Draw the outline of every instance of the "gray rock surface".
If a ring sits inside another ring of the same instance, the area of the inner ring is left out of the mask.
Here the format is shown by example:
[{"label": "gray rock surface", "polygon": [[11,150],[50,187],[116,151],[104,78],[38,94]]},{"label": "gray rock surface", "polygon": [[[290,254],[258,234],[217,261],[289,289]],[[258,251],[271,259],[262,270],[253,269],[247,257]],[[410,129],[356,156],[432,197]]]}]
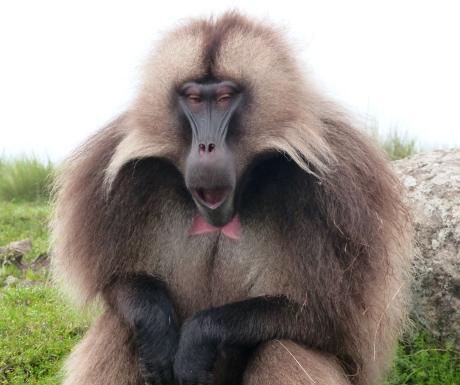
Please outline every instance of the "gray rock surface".
[{"label": "gray rock surface", "polygon": [[30,240],[29,239],[25,239],[19,241],[11,242],[6,246],[4,247],[0,247],[0,254],[5,254],[3,255],[10,254],[15,254],[13,253],[22,254],[27,253],[32,251],[32,244]]},{"label": "gray rock surface", "polygon": [[413,209],[416,235],[416,242],[415,279],[413,293],[413,306],[414,314],[426,328],[436,336],[460,349],[460,148],[451,150],[439,150],[428,153],[418,154],[394,163],[408,191],[408,196]]}]

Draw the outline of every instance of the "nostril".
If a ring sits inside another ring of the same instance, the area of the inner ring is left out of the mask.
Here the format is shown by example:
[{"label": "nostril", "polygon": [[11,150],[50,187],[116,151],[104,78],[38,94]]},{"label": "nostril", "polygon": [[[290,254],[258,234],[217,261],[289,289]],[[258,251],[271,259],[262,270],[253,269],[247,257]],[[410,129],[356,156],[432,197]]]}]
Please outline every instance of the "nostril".
[{"label": "nostril", "polygon": [[202,143],[201,142],[198,146],[200,155],[204,155],[205,153],[214,154],[215,152],[216,145],[213,143],[208,144],[206,148],[206,145]]}]

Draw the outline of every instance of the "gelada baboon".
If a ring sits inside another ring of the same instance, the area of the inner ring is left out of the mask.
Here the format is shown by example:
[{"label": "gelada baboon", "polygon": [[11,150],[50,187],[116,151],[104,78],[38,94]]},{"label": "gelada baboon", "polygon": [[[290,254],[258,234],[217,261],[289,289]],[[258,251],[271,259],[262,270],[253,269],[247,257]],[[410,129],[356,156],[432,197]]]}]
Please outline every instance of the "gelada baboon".
[{"label": "gelada baboon", "polygon": [[402,200],[401,187],[385,157],[369,139],[355,129],[345,114],[306,78],[290,47],[278,29],[231,11],[218,18],[191,20],[166,35],[147,60],[138,92],[126,112],[97,133],[66,162],[59,179],[54,223],[54,274],[84,303],[99,298],[105,310],[67,361],[65,385],[200,384],[376,384],[390,362],[396,336],[404,318],[405,272],[410,253],[409,219]]}]

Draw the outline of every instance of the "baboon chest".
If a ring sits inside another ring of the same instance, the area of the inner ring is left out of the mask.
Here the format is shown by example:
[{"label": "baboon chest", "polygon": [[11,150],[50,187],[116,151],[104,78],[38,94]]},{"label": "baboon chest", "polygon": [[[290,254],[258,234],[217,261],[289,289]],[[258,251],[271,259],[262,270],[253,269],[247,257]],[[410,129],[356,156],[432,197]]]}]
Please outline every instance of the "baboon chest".
[{"label": "baboon chest", "polygon": [[[188,237],[182,248],[176,247],[175,262],[167,274],[167,280],[173,297],[182,315],[187,316],[201,309],[217,306],[254,296],[274,293],[266,293],[266,285],[274,281],[270,277],[277,274],[277,255],[279,251],[276,242],[267,242],[266,238],[261,240],[253,235],[250,231],[242,232],[240,239],[235,240],[228,238],[221,233],[203,234]],[[263,242],[264,248],[260,247]]]}]

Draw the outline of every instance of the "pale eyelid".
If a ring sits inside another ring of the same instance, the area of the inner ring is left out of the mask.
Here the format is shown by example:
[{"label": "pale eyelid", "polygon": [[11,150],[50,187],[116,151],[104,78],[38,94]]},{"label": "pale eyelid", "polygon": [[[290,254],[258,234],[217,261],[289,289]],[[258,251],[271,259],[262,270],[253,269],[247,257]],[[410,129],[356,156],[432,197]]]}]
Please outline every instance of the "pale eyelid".
[{"label": "pale eyelid", "polygon": [[233,97],[233,93],[228,93],[226,94],[225,94],[218,96],[216,101],[219,103],[227,102],[231,101]]}]

